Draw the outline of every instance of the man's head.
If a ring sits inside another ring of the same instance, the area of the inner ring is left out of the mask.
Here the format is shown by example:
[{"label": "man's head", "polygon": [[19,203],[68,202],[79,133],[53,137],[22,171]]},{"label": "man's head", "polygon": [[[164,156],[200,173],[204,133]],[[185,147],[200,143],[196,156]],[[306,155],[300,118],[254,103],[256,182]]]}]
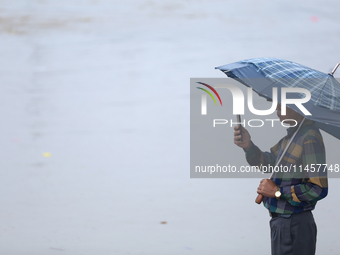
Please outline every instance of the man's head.
[{"label": "man's head", "polygon": [[[300,114],[296,112],[288,107],[286,107],[286,115],[281,115],[281,105],[279,102],[277,105],[276,111],[277,109],[277,116],[279,117],[280,121],[282,121],[286,119],[292,119],[298,122],[298,123],[301,122],[304,117]],[[294,121],[285,121],[285,123],[287,123],[291,125],[292,126],[296,124]]]}]

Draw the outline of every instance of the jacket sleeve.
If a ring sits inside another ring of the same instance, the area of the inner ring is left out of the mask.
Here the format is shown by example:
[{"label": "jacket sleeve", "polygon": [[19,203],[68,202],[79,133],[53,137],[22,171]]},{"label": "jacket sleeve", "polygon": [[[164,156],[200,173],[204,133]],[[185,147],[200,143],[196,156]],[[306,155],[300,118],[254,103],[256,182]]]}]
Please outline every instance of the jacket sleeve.
[{"label": "jacket sleeve", "polygon": [[[275,166],[276,156],[272,151],[270,152],[262,152],[256,145],[251,142],[251,147],[246,150],[245,151],[246,155],[246,159],[250,166],[257,166],[258,168],[262,170],[262,166]],[[270,171],[265,171],[268,172],[272,172]]]},{"label": "jacket sleeve", "polygon": [[[322,199],[327,196],[328,190],[327,170],[325,156],[325,149],[323,144],[322,139],[314,136],[309,136],[303,144],[301,159],[302,164],[301,167],[301,171],[303,171],[303,180],[301,184],[283,187],[281,187],[281,191],[282,195],[281,198],[287,201],[294,206],[304,206],[310,204],[315,204],[318,200]],[[300,171],[299,165],[297,168]]]}]

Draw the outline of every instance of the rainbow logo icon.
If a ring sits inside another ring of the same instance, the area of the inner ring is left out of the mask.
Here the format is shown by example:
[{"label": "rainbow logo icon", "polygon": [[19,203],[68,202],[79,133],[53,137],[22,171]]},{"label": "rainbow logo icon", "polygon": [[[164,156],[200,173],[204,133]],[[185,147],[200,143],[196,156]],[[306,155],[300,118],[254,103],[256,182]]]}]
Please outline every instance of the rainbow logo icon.
[{"label": "rainbow logo icon", "polygon": [[[207,84],[200,82],[196,82],[207,87],[214,92],[214,93],[218,98],[220,102],[220,103],[222,107],[222,102],[220,97],[216,90],[211,86]],[[207,90],[203,88],[199,87],[197,87],[197,88],[202,90],[206,92],[206,93],[210,95],[210,96],[213,100],[214,101],[215,105],[217,105],[216,101],[213,95]]]}]

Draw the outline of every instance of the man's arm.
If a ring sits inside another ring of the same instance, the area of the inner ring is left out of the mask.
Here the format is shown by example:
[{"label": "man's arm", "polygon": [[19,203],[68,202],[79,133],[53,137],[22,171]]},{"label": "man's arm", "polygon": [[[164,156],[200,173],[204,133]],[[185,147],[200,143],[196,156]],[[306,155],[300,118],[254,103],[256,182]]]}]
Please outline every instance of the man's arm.
[{"label": "man's arm", "polygon": [[[270,165],[273,166],[275,165],[276,157],[272,152],[262,152],[256,145],[252,143],[250,135],[248,131],[243,127],[242,128],[243,141],[238,141],[241,137],[240,133],[239,126],[235,126],[234,129],[235,130],[234,135],[234,143],[238,146],[242,148],[243,148],[246,153],[246,159],[249,164],[253,166],[258,166],[261,170],[261,166],[265,165],[266,166]],[[268,173],[271,171],[267,171]]]}]

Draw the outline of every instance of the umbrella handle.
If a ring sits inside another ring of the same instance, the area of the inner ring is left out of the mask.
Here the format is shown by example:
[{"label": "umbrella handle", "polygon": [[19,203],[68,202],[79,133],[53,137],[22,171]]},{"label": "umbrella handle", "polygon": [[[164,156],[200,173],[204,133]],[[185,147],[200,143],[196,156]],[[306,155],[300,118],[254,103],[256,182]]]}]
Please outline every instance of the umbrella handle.
[{"label": "umbrella handle", "polygon": [[[289,147],[296,135],[297,134],[304,123],[306,119],[305,116],[302,121],[300,123],[297,129],[289,141],[280,157],[275,166],[275,167],[278,166],[283,158]],[[261,203],[263,199],[263,195],[259,194],[256,198],[255,201],[258,205],[259,204]],[[272,179],[275,172],[273,170],[271,177],[268,179]]]},{"label": "umbrella handle", "polygon": [[256,203],[259,204],[261,203],[263,199],[263,195],[259,194],[258,195],[255,200]]}]

